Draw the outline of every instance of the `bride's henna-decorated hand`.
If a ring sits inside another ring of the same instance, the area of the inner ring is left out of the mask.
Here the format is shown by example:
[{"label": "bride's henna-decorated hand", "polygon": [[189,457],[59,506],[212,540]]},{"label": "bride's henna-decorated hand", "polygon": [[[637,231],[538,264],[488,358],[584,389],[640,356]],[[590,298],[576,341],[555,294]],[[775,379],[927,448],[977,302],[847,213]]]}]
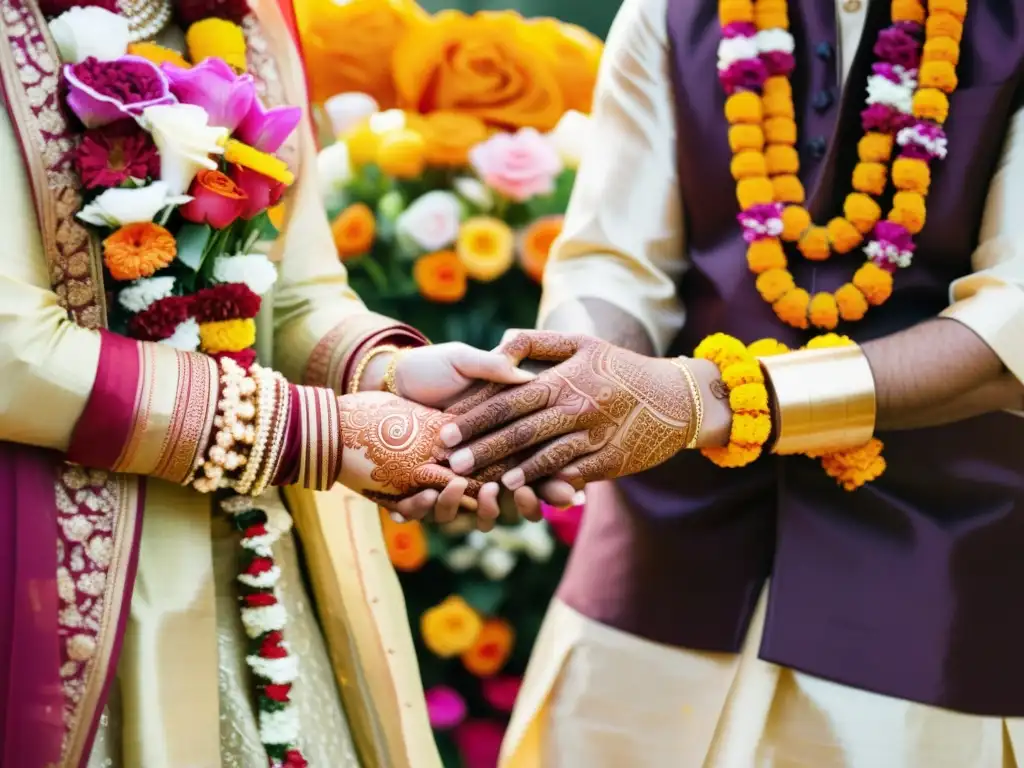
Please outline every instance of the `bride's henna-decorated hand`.
[{"label": "bride's henna-decorated hand", "polygon": [[513,490],[538,479],[554,475],[580,487],[587,482],[614,478],[643,471],[665,461],[687,445],[695,430],[693,393],[677,362],[640,355],[596,339],[541,331],[519,333],[500,349],[518,361],[527,358],[559,363],[540,374],[533,382],[498,393],[457,416],[440,433],[447,447],[478,437],[449,457],[450,467],[462,475],[533,447],[536,452],[503,478],[505,485]]}]

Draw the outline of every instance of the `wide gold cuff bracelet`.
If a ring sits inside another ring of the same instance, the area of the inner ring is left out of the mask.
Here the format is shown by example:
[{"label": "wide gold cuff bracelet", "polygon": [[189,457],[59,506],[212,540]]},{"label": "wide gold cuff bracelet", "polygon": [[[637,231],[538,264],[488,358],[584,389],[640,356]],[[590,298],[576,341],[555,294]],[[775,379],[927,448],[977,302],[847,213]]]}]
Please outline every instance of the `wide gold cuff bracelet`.
[{"label": "wide gold cuff bracelet", "polygon": [[876,418],[876,403],[874,378],[867,360],[858,346],[844,346],[831,348],[797,351],[759,359],[773,400],[773,423],[776,436],[773,451],[778,454],[818,453],[862,446],[873,437]]}]

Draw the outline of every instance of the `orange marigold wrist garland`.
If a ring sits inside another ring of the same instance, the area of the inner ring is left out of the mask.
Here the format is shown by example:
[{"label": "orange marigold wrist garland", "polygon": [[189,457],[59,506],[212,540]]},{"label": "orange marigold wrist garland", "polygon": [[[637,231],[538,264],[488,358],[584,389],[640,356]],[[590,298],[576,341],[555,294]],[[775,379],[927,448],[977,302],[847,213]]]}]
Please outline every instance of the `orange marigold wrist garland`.
[{"label": "orange marigold wrist garland", "polygon": [[[842,214],[823,225],[815,225],[805,207],[805,192],[800,181],[795,112],[790,81],[795,62],[785,3],[762,0],[719,0],[719,16],[723,34],[718,51],[718,75],[728,97],[725,106],[740,212],[738,217],[748,248],[748,266],[757,276],[756,289],[787,325],[834,330],[840,321],[860,321],[871,306],[883,304],[892,294],[894,271],[910,265],[914,250],[913,237],[924,227],[931,162],[946,157],[947,143],[942,126],[948,115],[950,93],[957,87],[956,70],[967,0],[925,3],[921,0],[891,0],[892,25],[881,31],[874,48],[877,59],[868,82],[867,106],[860,115],[865,133],[858,145],[858,161]],[[819,261],[851,251],[865,241],[866,262],[836,292],[811,294],[795,284],[782,243],[793,243],[806,259]],[[897,191],[885,219],[877,200],[892,183]]]}]

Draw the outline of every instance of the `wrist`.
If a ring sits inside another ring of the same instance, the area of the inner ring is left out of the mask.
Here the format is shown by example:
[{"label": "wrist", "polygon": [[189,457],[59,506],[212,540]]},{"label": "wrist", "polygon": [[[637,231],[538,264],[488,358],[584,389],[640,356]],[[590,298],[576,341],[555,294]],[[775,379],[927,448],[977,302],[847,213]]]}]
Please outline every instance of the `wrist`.
[{"label": "wrist", "polygon": [[703,405],[703,416],[701,428],[694,448],[722,447],[729,443],[733,415],[729,401],[729,393],[722,380],[721,374],[717,366],[712,361],[697,359],[686,359],[685,364],[695,379]]},{"label": "wrist", "polygon": [[358,382],[357,392],[380,391],[385,391],[384,380],[389,366],[398,350],[379,352],[371,359],[367,363]]}]

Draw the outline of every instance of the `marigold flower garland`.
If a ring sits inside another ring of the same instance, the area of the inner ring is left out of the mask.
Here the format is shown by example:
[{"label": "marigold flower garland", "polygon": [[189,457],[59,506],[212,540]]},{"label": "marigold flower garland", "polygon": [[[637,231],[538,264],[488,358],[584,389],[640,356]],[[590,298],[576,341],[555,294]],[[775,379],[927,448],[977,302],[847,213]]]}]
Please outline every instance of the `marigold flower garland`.
[{"label": "marigold flower garland", "polygon": [[[719,367],[723,382],[729,391],[733,419],[729,442],[726,446],[700,449],[703,455],[721,468],[744,467],[759,458],[772,429],[768,391],[758,358],[786,353],[789,348],[775,339],[762,339],[747,345],[728,334],[716,333],[704,339],[694,351],[694,358],[712,361]],[[883,443],[875,437],[863,446],[839,451],[804,454],[809,458],[821,459],[823,470],[847,491],[852,491],[880,477],[887,466],[881,455]],[[832,334],[824,334],[809,341],[805,349],[820,349],[855,344],[849,337]]]},{"label": "marigold flower garland", "polygon": [[[718,75],[727,95],[725,114],[730,125],[729,142],[734,154],[731,166],[741,212],[738,217],[748,249],[748,267],[757,275],[756,288],[782,321],[796,328],[834,329],[840,321],[860,321],[871,306],[880,306],[892,295],[894,271],[911,265],[914,249],[913,238],[925,225],[931,162],[945,158],[948,144],[942,126],[948,116],[949,96],[954,90],[967,0],[929,0],[927,12],[922,0],[891,0],[892,25],[881,31],[873,49],[877,59],[868,82],[867,106],[860,114],[865,133],[858,145],[858,159],[842,213],[823,226],[813,223],[805,205],[805,191],[801,182],[794,106],[790,78],[795,64],[786,0],[719,0],[719,15],[723,36],[718,52]],[[851,251],[868,238],[863,250],[867,259],[850,280],[834,292],[810,293],[797,285],[788,268],[783,242],[793,243],[805,258],[818,262]],[[890,178],[896,190],[891,209],[884,221],[877,199],[886,191]]]}]

